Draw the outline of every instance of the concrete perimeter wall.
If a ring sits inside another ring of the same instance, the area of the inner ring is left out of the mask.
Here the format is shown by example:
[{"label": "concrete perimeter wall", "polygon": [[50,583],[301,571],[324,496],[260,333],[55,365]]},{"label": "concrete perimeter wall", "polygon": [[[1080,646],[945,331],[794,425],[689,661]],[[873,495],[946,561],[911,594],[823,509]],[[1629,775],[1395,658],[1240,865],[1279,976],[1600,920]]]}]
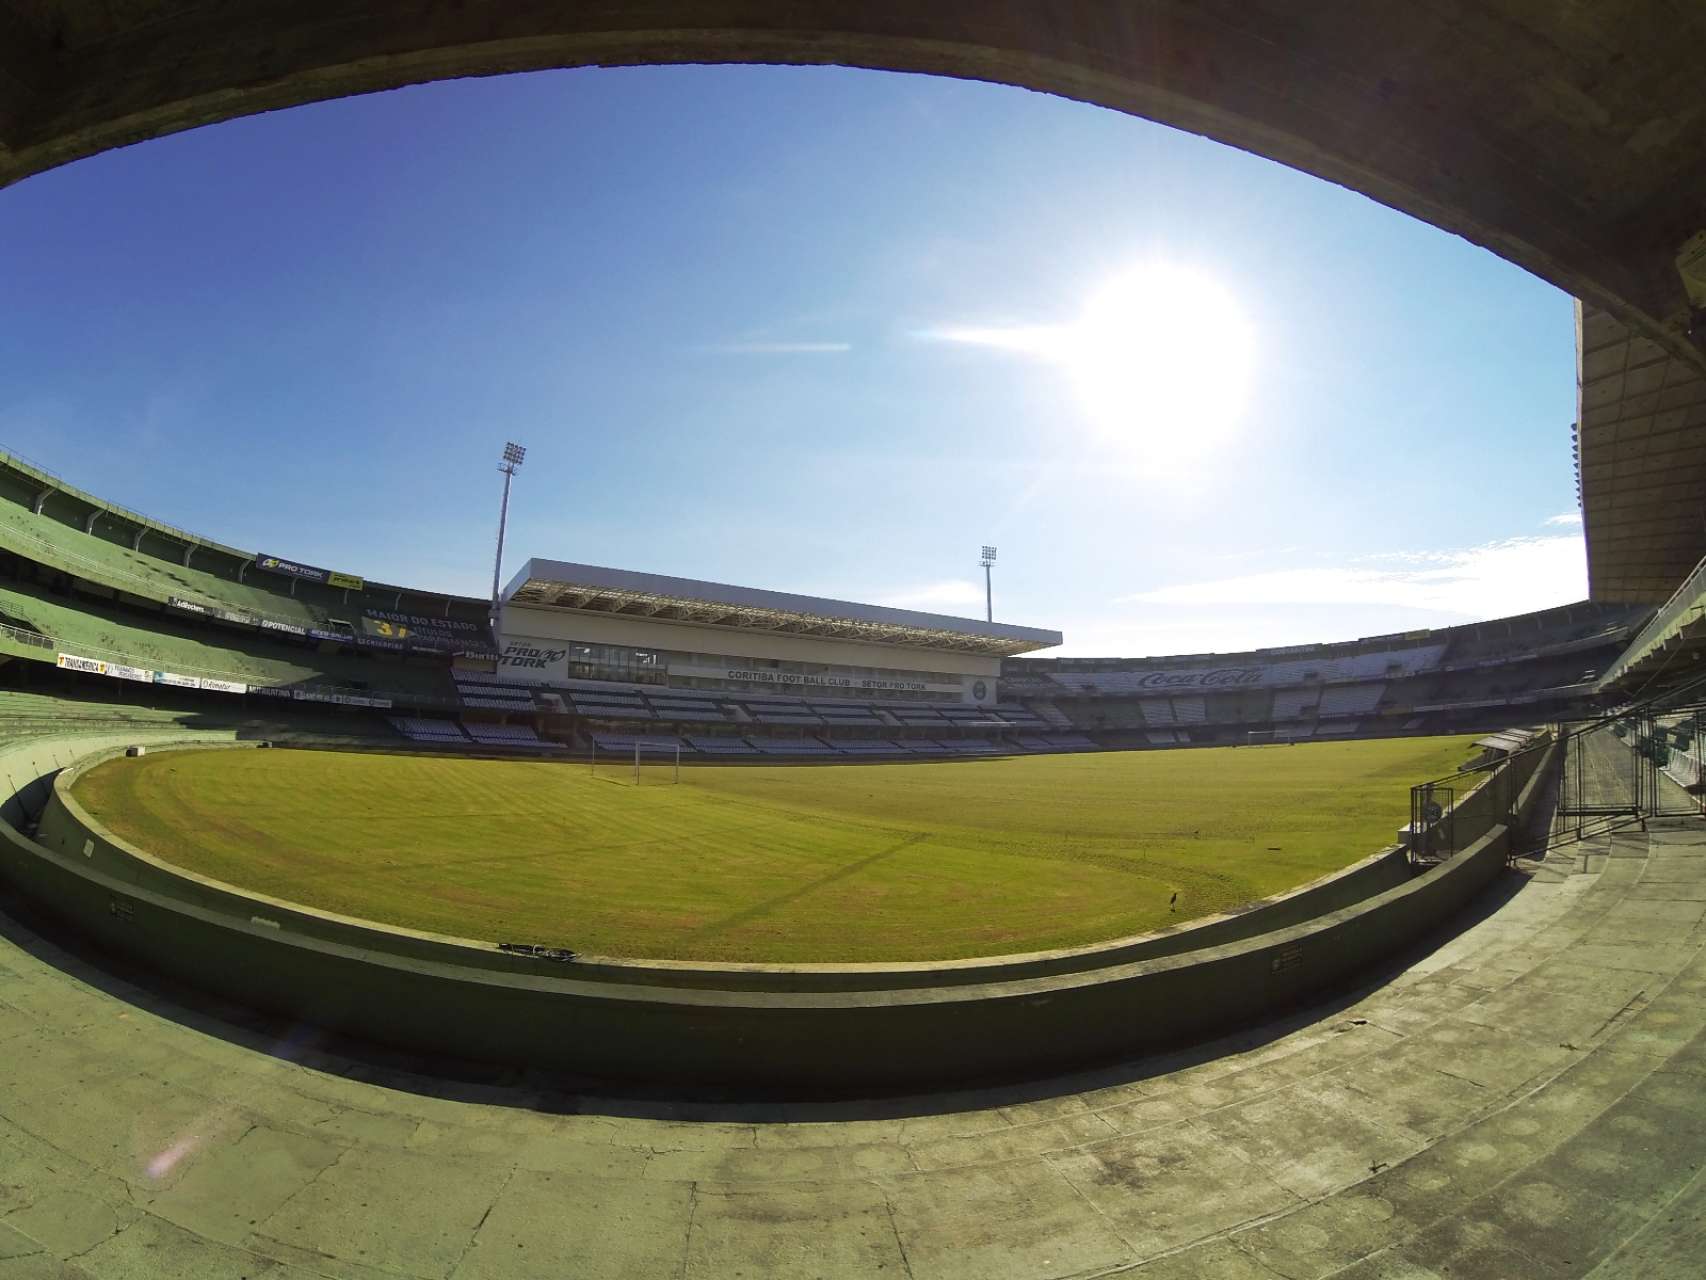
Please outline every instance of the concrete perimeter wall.
[{"label": "concrete perimeter wall", "polygon": [[[756,970],[640,963],[559,964],[501,953],[491,947],[374,926],[259,898],[171,868],[105,833],[68,798],[70,772],[58,777],[36,841],[0,824],[0,881],[117,953],[202,988],[300,1019],[421,1051],[633,1079],[843,1088],[908,1087],[1048,1071],[1200,1038],[1268,1016],[1357,977],[1447,921],[1500,872],[1508,849],[1511,811],[1495,814],[1454,859],[1413,878],[1393,851],[1258,909],[1192,929],[1071,952],[977,964]],[[1550,747],[1505,766],[1518,815],[1537,804]],[[89,741],[86,764],[112,755],[112,743]]]}]

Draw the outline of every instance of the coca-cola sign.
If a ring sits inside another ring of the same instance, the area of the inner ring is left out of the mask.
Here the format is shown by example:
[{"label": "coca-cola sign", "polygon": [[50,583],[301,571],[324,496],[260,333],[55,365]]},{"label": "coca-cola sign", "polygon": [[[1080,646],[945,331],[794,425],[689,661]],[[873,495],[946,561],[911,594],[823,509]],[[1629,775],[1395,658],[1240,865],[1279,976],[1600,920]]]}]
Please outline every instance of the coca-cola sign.
[{"label": "coca-cola sign", "polygon": [[1230,667],[1195,671],[1160,671],[1141,674],[1137,680],[1138,687],[1148,689],[1201,688],[1233,688],[1257,685],[1263,682],[1264,669],[1260,667]]}]

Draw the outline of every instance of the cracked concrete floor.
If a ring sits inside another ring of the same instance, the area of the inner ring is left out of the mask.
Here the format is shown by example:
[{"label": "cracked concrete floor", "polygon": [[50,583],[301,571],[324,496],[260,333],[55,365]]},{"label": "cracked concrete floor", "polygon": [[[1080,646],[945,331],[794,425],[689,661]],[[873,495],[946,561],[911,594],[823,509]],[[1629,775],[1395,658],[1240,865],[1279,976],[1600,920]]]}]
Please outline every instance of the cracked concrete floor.
[{"label": "cracked concrete floor", "polygon": [[1706,829],[1693,822],[1601,838],[1511,873],[1478,923],[1366,991],[1269,1027],[1192,1051],[1029,1085],[926,1097],[835,1103],[677,1102],[573,1092],[532,1079],[428,1079],[398,1063],[317,1044],[309,1033],[240,1018],[111,976],[10,917],[0,916],[0,1277],[430,1277],[434,1280],[507,1280],[518,1277],[1186,1277],[1699,1277],[1706,1248]]}]

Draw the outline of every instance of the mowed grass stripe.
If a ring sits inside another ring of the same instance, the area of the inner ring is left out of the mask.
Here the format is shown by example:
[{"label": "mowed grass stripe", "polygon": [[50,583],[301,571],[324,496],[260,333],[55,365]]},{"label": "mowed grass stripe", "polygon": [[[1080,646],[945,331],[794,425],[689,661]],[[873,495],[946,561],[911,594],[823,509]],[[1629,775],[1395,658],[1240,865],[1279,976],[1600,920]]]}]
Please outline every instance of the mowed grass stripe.
[{"label": "mowed grass stripe", "polygon": [[887,961],[960,958],[1092,943],[1244,905],[1343,867],[1390,843],[1408,815],[1408,786],[1453,771],[1472,751],[1467,738],[1423,738],[1256,748],[1114,753],[942,763],[790,767],[684,766],[681,785],[628,785],[630,769],[556,763],[276,750],[170,753],[106,762],[78,781],[76,798],[115,833],[182,867],[273,896],[376,921],[486,940],[540,942],[603,955],[754,962]]}]

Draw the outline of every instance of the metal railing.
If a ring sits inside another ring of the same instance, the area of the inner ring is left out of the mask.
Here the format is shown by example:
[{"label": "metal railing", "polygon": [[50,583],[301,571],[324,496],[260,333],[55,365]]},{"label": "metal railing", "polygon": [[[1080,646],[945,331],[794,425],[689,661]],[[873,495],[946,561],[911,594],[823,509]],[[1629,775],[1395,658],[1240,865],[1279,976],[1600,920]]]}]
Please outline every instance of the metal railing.
[{"label": "metal railing", "polygon": [[31,543],[54,561],[84,567],[91,579],[113,585],[129,582],[145,589],[135,593],[155,600],[161,592],[215,609],[244,612],[258,621],[263,619],[298,626],[304,625],[302,621],[259,612],[190,586],[165,586],[152,576],[138,573],[67,548],[42,535],[21,529],[7,530],[6,537]]},{"label": "metal railing", "polygon": [[4,635],[17,643],[47,649],[56,649],[56,642],[42,633],[34,632],[8,624],[0,623],[0,635]]},{"label": "metal railing", "polygon": [[[1561,724],[1557,728],[1566,748],[1556,806],[1557,822],[1548,848],[1576,842],[1660,818],[1694,817],[1706,812],[1698,771],[1700,733],[1706,726],[1706,677],[1697,677],[1683,685],[1598,718]],[[1684,735],[1689,743],[1683,758],[1694,761],[1694,770],[1669,767]]]},{"label": "metal railing", "polygon": [[1703,557],[1683,582],[1599,680],[1597,688],[1603,690],[1622,677],[1633,663],[1637,660],[1675,625],[1680,627],[1683,616],[1691,610],[1706,612],[1706,557]]},{"label": "metal railing", "polygon": [[188,543],[226,552],[234,552],[246,556],[250,554],[190,532],[170,523],[141,512],[93,495],[70,483],[50,468],[12,450],[0,448],[0,457],[18,468],[50,482],[61,491],[122,517],[148,526]]},{"label": "metal railing", "polygon": [[1466,767],[1450,775],[1412,786],[1410,801],[1411,822],[1405,833],[1411,861],[1422,866],[1449,860],[1499,824],[1513,821],[1518,801],[1552,743],[1552,734],[1542,733],[1516,751]]}]

